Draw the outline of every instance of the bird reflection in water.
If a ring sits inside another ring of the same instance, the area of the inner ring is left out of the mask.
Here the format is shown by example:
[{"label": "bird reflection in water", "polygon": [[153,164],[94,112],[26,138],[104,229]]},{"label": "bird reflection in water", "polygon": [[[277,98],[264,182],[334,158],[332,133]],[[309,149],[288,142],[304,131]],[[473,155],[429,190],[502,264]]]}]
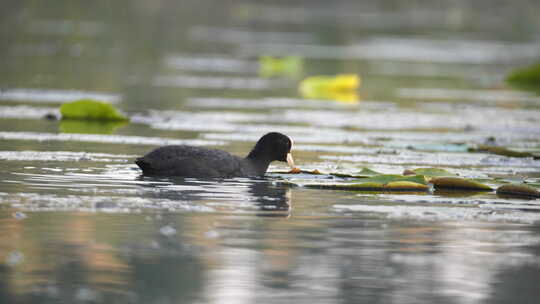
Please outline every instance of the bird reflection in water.
[{"label": "bird reflection in water", "polygon": [[262,178],[207,179],[179,178],[160,178],[140,176],[138,180],[146,182],[140,185],[149,191],[145,191],[144,196],[153,199],[165,199],[177,201],[187,201],[203,205],[205,204],[210,205],[217,202],[225,204],[230,208],[241,208],[245,207],[245,202],[251,202],[250,210],[255,204],[261,212],[257,213],[257,216],[267,216],[288,217],[292,208],[291,205],[291,190],[289,186],[276,184],[270,180]]},{"label": "bird reflection in water", "polygon": [[263,182],[255,182],[250,185],[249,191],[255,199],[261,211],[269,211],[267,212],[263,212],[256,214],[259,216],[265,216],[288,217],[292,208],[291,203],[291,189],[285,186],[273,185],[271,182],[265,181]]}]

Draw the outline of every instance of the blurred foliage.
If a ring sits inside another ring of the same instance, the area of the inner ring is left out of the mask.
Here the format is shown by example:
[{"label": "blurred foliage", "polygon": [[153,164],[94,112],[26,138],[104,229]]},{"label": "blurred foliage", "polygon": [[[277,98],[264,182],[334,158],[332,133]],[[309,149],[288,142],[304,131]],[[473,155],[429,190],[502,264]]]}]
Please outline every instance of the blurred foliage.
[{"label": "blurred foliage", "polygon": [[88,99],[82,99],[73,102],[64,104],[60,107],[60,111],[63,119],[97,120],[112,121],[130,121],[127,117],[122,114],[110,104],[94,100]]},{"label": "blurred foliage", "polygon": [[271,77],[280,76],[297,77],[302,73],[303,69],[303,58],[296,56],[290,56],[278,58],[274,57],[266,56],[261,56],[259,59],[259,73],[261,77]]},{"label": "blurred foliage", "polygon": [[539,62],[527,67],[517,69],[510,73],[506,79],[508,83],[516,87],[535,91],[535,92],[540,94],[540,62]]},{"label": "blurred foliage", "polygon": [[348,103],[356,103],[360,100],[357,91],[360,85],[361,81],[360,77],[355,74],[342,74],[334,76],[312,76],[302,80],[299,86],[299,90],[303,98],[314,99],[333,100]]}]

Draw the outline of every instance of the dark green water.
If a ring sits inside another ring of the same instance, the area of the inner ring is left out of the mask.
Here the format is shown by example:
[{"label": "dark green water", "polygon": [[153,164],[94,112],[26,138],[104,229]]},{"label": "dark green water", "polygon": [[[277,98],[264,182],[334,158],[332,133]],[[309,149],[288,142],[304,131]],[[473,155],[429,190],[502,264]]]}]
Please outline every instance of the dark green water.
[{"label": "dark green water", "polygon": [[[540,184],[540,160],[468,152],[462,147],[492,141],[515,150],[540,151],[540,97],[505,86],[503,79],[508,70],[540,59],[540,5],[535,1],[337,1],[330,4],[325,1],[139,1],[81,2],[5,1],[0,18],[0,303],[521,303],[537,303],[540,274],[540,200],[499,197],[493,192],[374,193],[315,189],[287,186],[273,173],[262,179],[194,180],[143,178],[132,160],[159,145],[183,143],[216,147],[242,156],[262,134],[272,131],[284,132],[295,140],[295,160],[301,169],[353,173],[364,167],[396,175],[410,168],[437,167],[493,185],[494,176]],[[358,73],[362,79],[359,104],[301,99],[297,85],[304,76]],[[46,120],[44,114],[57,114],[60,103],[86,97],[109,101],[132,117],[129,125]],[[304,70],[298,76],[259,77],[259,56],[301,56]],[[278,162],[270,168],[274,172],[287,169]]]}]

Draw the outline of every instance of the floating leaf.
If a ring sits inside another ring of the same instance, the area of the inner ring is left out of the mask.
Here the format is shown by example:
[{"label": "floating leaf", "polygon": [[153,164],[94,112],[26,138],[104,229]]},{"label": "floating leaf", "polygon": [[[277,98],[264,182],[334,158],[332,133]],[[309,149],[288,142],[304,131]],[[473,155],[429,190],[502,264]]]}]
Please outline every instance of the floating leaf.
[{"label": "floating leaf", "polygon": [[379,174],[381,175],[376,175],[371,177],[358,179],[357,181],[362,182],[373,182],[385,184],[392,182],[401,181],[405,181],[418,183],[426,185],[428,183],[423,175],[407,176],[402,175],[386,174]]},{"label": "floating leaf", "polygon": [[434,185],[435,189],[452,189],[469,190],[488,191],[492,191],[493,189],[486,185],[473,180],[455,177],[434,177],[430,182]]},{"label": "floating leaf", "polygon": [[456,176],[458,175],[439,168],[418,168],[416,169],[411,169],[413,170],[408,169],[404,171],[403,175],[423,175],[427,177],[431,177],[452,176]]},{"label": "floating leaf", "polygon": [[383,184],[374,182],[360,183],[356,184],[352,183],[332,184],[325,183],[317,184],[305,184],[304,187],[309,188],[327,189],[340,190],[349,190],[372,191],[426,191],[430,188],[426,185],[421,184],[412,182],[403,181],[401,182],[392,182],[387,184]]},{"label": "floating leaf", "polygon": [[540,191],[535,188],[528,185],[522,184],[518,184],[512,183],[514,184],[507,184],[503,185],[498,188],[497,187],[496,193],[499,195],[509,196],[528,197],[540,197]]},{"label": "floating leaf", "polygon": [[539,159],[540,157],[540,156],[529,152],[522,152],[508,149],[503,147],[486,145],[479,145],[475,148],[470,148],[469,151],[474,152],[485,152],[493,154],[511,157],[518,157],[520,158],[531,157],[535,159]]},{"label": "floating leaf", "polygon": [[368,176],[377,175],[381,175],[381,173],[365,167],[358,172],[353,175],[358,176]]},{"label": "floating leaf", "polygon": [[119,121],[128,121],[128,118],[121,114],[110,104],[94,100],[88,99],[83,99],[72,102],[63,104],[60,108],[60,111],[62,115],[62,119],[94,120]]},{"label": "floating leaf", "polygon": [[307,183],[302,186],[309,188],[316,188],[340,190],[350,190],[373,191],[427,191],[429,188],[424,177],[420,175],[414,176],[390,175],[378,175],[368,178],[363,178],[345,182],[341,182],[327,181],[315,183]]},{"label": "floating leaf", "polygon": [[263,56],[259,58],[259,73],[261,77],[286,76],[297,76],[301,74],[303,67],[303,61],[301,57],[295,56],[290,56],[279,58],[267,56]]},{"label": "floating leaf", "polygon": [[518,69],[514,71],[508,76],[506,80],[508,83],[517,87],[534,90],[538,92],[540,91],[540,62],[536,63],[536,64],[523,68]]},{"label": "floating leaf", "polygon": [[401,174],[406,175],[416,175],[416,172],[412,171],[414,170],[407,169]]},{"label": "floating leaf", "polygon": [[371,176],[376,175],[381,175],[382,173],[364,167],[359,171],[353,174],[335,173],[329,173],[332,175],[337,177],[352,178],[362,178]]},{"label": "floating leaf", "polygon": [[305,79],[299,84],[299,91],[304,98],[311,99],[319,99],[334,100],[349,103],[357,103],[359,99],[357,91],[361,81],[359,76],[355,74],[341,74],[343,75],[329,76],[312,76]]}]

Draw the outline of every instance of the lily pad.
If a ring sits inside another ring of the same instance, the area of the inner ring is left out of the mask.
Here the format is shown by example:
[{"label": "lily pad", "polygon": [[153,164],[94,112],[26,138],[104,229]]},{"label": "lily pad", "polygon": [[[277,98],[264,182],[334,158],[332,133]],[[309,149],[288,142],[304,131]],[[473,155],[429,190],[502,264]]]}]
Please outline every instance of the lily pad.
[{"label": "lily pad", "polygon": [[434,186],[435,189],[457,189],[461,190],[492,191],[493,189],[489,186],[473,180],[469,179],[462,178],[456,177],[435,177],[430,181]]},{"label": "lily pad", "polygon": [[518,69],[514,71],[507,77],[506,81],[510,84],[517,87],[533,90],[540,93],[540,62],[536,63],[536,64],[523,68]]},{"label": "lily pad", "polygon": [[516,157],[520,158],[531,157],[535,159],[540,159],[540,155],[536,155],[532,153],[528,152],[522,152],[509,149],[503,147],[486,145],[480,145],[475,148],[470,148],[469,151],[474,152],[485,152],[493,154],[511,157]]},{"label": "lily pad", "polygon": [[89,99],[82,99],[72,102],[63,104],[60,108],[60,111],[62,115],[62,119],[90,120],[113,121],[128,121],[129,119],[123,115],[115,108],[111,105],[107,103]]},{"label": "lily pad", "polygon": [[299,91],[304,98],[311,99],[316,99],[333,100],[348,103],[357,103],[359,99],[357,92],[357,90],[360,85],[361,81],[359,76],[355,74],[341,74],[343,75],[329,76],[312,76],[305,79],[299,84]]},{"label": "lily pad", "polygon": [[368,168],[364,167],[359,171],[353,174],[335,173],[329,173],[332,175],[337,177],[352,178],[362,178],[377,175],[381,175],[382,173],[372,170]]},{"label": "lily pad", "polygon": [[497,188],[496,193],[499,195],[509,196],[526,197],[540,197],[540,191],[534,187],[524,184],[519,184],[513,183],[511,184],[506,184],[501,186]]},{"label": "lily pad", "polygon": [[417,183],[427,185],[427,181],[423,175],[419,175],[409,176],[389,174],[379,174],[381,175],[377,175],[367,178],[362,178],[357,180],[357,181],[362,182],[374,182],[384,184],[391,183],[389,182],[405,181]]},{"label": "lily pad", "polygon": [[310,183],[304,184],[304,187],[311,188],[329,189],[338,190],[350,190],[373,191],[427,191],[429,187],[423,175],[412,176],[394,175],[378,175],[368,178],[363,178],[345,182],[332,182]]},{"label": "lily pad", "polygon": [[445,177],[453,176],[457,176],[457,174],[449,172],[443,169],[437,168],[418,168],[416,169],[411,169],[413,170],[408,169],[404,171],[403,175],[423,175],[427,177],[438,177],[447,176]]}]

